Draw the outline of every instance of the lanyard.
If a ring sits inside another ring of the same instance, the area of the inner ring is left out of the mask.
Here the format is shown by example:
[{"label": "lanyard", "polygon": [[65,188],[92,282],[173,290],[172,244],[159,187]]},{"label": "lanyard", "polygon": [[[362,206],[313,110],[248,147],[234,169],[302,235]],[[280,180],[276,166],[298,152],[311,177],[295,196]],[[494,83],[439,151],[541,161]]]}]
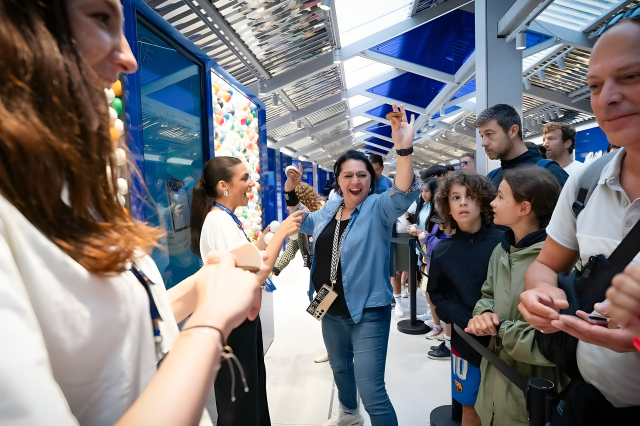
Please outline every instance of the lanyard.
[{"label": "lanyard", "polygon": [[136,266],[132,266],[130,271],[143,286],[147,293],[149,299],[151,320],[154,334],[154,340],[156,348],[156,354],[158,367],[166,354],[162,349],[162,343],[163,339],[159,327],[159,323],[162,319],[155,302],[150,286],[155,284],[141,271]]},{"label": "lanyard", "polygon": [[332,289],[335,284],[337,280],[337,275],[338,263],[340,259],[340,255],[343,241],[346,233],[346,228],[341,237],[340,236],[340,228],[341,220],[344,204],[342,204],[338,212],[338,216],[335,230],[333,243],[332,250],[332,254],[331,267],[330,278]]},{"label": "lanyard", "polygon": [[213,206],[217,207],[221,210],[225,212],[230,215],[233,220],[234,220],[238,227],[243,233],[248,242],[252,242],[251,241],[244,231],[242,224],[235,214],[228,208],[225,206],[215,201],[214,200],[213,205]]}]

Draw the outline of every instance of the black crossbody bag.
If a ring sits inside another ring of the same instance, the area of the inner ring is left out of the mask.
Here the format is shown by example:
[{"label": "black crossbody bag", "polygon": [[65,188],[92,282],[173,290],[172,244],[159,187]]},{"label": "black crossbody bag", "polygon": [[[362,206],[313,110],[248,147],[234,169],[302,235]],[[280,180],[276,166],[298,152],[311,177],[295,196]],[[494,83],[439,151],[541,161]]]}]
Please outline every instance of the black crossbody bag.
[{"label": "black crossbody bag", "polygon": [[[592,256],[582,270],[575,270],[568,274],[562,273],[558,274],[558,286],[566,293],[569,307],[560,311],[562,315],[576,315],[577,309],[589,313],[593,311],[594,304],[605,300],[605,294],[616,274],[621,273],[640,251],[640,220],[632,229],[608,258],[603,255]],[[562,372],[572,379],[582,380],[577,363],[576,354],[578,339],[564,332],[546,334],[536,330],[536,341],[542,354],[550,361],[560,368]],[[580,182],[578,194],[572,209],[576,217],[585,207],[587,202],[596,186],[604,167],[614,155],[609,154],[600,158],[588,166],[589,170],[584,175]]]}]

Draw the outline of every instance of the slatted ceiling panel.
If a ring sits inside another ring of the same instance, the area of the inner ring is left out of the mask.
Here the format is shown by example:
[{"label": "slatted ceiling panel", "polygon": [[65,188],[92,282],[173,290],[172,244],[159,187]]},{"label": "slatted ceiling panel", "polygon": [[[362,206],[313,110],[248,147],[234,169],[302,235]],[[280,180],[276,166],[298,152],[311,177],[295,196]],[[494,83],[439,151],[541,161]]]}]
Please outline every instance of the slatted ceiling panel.
[{"label": "slatted ceiling panel", "polygon": [[451,131],[447,131],[445,141],[456,144],[460,144],[462,150],[467,150],[471,148],[474,148],[476,143],[475,138],[465,135],[461,133]]},{"label": "slatted ceiling panel", "polygon": [[334,117],[346,113],[346,107],[344,102],[340,102],[317,112],[307,116],[306,119],[314,126],[322,123]]},{"label": "slatted ceiling panel", "polygon": [[279,118],[289,114],[289,110],[280,98],[278,106],[273,106],[270,94],[265,96],[261,96],[260,99],[266,106],[266,115],[267,121],[271,121]]},{"label": "slatted ceiling panel", "polygon": [[325,27],[324,14],[319,7],[319,1],[298,0],[282,1],[260,1],[256,0],[234,1],[220,0],[213,3],[225,20],[232,26],[258,59],[263,67],[273,76],[317,55],[326,47],[330,47],[329,35]]},{"label": "slatted ceiling panel", "polygon": [[[626,11],[634,7],[638,4],[640,3],[640,0],[635,0],[626,6],[621,12]],[[606,22],[605,20],[605,22],[594,28],[595,29],[591,32],[597,32]]]},{"label": "slatted ceiling panel", "polygon": [[419,2],[418,6],[416,10],[416,14],[421,12],[429,8],[433,7],[437,5],[445,2],[447,0],[419,0]]},{"label": "slatted ceiling panel", "polygon": [[555,63],[546,68],[544,71],[546,78],[543,83],[536,77],[531,78],[530,81],[533,85],[564,93],[568,93],[585,86],[590,54],[586,52],[575,49],[564,56],[566,66],[564,70],[560,70]]},{"label": "slatted ceiling panel", "polygon": [[337,67],[333,67],[319,73],[308,79],[302,80],[284,91],[299,109],[303,108],[342,91],[342,84],[339,71]]},{"label": "slatted ceiling panel", "polygon": [[542,101],[536,98],[530,97],[525,94],[523,96],[523,110],[524,112],[529,111],[542,105],[546,102]]},{"label": "slatted ceiling panel", "polygon": [[294,133],[299,130],[296,123],[293,122],[278,128],[268,133],[269,137],[278,141],[279,140]]}]

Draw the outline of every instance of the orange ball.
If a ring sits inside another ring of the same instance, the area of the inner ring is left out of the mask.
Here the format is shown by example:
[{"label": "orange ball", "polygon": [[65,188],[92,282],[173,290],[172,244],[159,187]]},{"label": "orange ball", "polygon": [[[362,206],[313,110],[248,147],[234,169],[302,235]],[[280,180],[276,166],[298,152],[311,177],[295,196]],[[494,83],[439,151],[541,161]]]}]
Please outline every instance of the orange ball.
[{"label": "orange ball", "polygon": [[112,88],[115,94],[115,96],[121,96],[122,94],[122,84],[120,80],[118,80],[112,84]]},{"label": "orange ball", "polygon": [[120,136],[119,132],[118,131],[115,127],[110,127],[110,136],[113,142],[117,142],[119,140]]}]

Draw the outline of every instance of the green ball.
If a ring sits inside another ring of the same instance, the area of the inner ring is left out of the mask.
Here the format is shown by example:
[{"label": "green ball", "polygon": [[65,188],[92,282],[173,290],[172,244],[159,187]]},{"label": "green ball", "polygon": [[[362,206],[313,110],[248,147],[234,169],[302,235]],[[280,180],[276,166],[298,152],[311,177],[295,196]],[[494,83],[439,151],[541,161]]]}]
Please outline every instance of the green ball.
[{"label": "green ball", "polygon": [[232,132],[235,128],[235,125],[232,125],[230,129]]},{"label": "green ball", "polygon": [[242,214],[242,217],[246,219],[247,217],[247,213],[246,212]]},{"label": "green ball", "polygon": [[111,105],[119,116],[121,115],[123,106],[122,100],[118,98],[116,98],[112,101]]},{"label": "green ball", "polygon": [[240,131],[239,133],[238,131],[238,134],[240,137],[241,138],[245,137],[244,136],[244,132]]}]

